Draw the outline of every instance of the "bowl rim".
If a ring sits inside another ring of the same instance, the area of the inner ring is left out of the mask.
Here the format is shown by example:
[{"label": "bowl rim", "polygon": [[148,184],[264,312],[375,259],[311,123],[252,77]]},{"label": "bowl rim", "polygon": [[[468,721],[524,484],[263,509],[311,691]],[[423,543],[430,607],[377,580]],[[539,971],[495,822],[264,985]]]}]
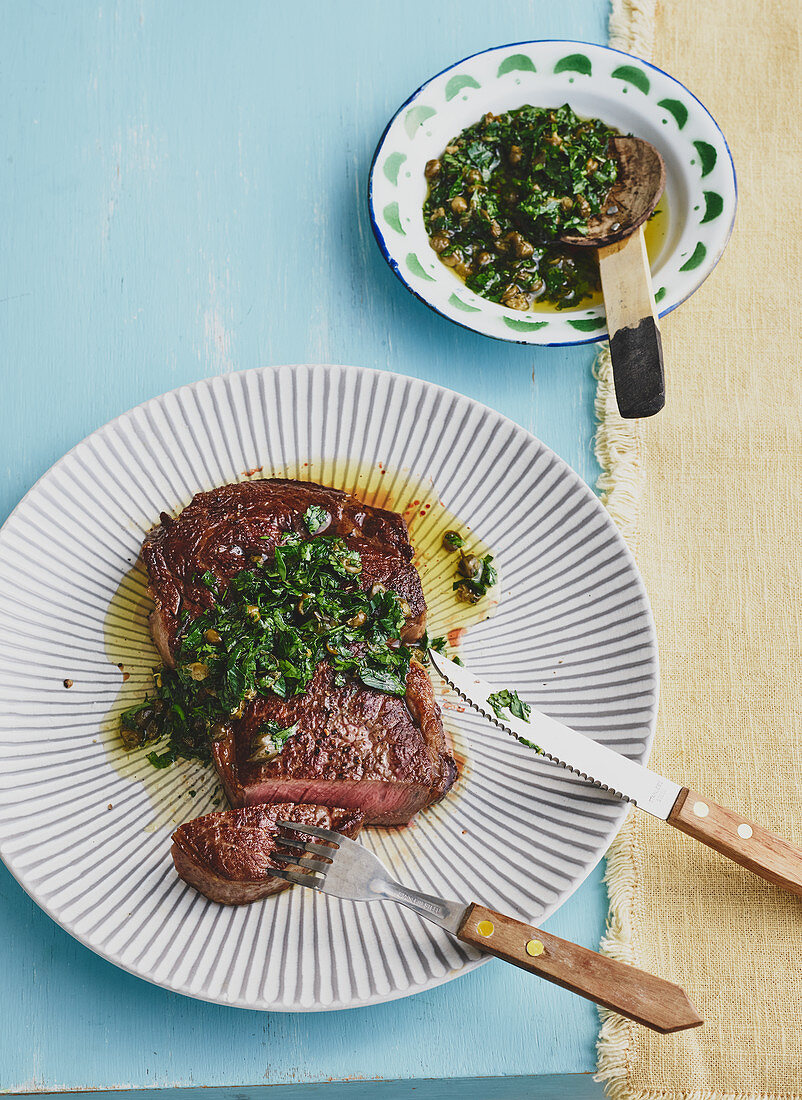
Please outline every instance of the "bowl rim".
[{"label": "bowl rim", "polygon": [[374,179],[378,158],[382,151],[386,137],[398,117],[422,91],[441,76],[475,58],[497,51],[518,47],[560,44],[603,50],[627,58],[656,72],[682,88],[711,120],[721,139],[729,160],[733,190],[733,211],[725,237],[718,251],[701,280],[679,299],[661,310],[657,309],[659,319],[668,315],[690,298],[703,284],[717,266],[730,240],[736,219],[739,199],[737,176],[732,152],[724,134],[716,119],[699,98],[678,79],[656,65],[635,55],[608,45],[576,39],[549,38],[519,40],[485,48],[459,59],[431,76],[415,89],[394,112],[381,133],[370,162],[367,189],[368,209],[372,231],[377,244],[386,262],[405,288],[417,299],[433,312],[456,326],[490,339],[505,343],[515,343],[527,346],[564,347],[600,343],[608,339],[607,331],[579,338],[535,341],[517,336],[487,332],[446,313],[410,284],[387,245],[384,235],[379,227],[374,194]]}]

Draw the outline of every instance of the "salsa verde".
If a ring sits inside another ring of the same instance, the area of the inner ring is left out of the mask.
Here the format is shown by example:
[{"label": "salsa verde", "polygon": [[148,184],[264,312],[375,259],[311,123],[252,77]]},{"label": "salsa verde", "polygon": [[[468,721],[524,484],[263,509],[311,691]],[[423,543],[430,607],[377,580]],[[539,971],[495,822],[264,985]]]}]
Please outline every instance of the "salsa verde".
[{"label": "salsa verde", "polygon": [[599,289],[598,267],[593,250],[567,247],[557,239],[563,232],[586,233],[589,219],[599,212],[617,176],[617,160],[609,153],[609,141],[617,132],[597,119],[580,119],[567,104],[554,110],[527,105],[500,115],[489,113],[455,137],[439,157],[426,163],[425,174],[429,184],[423,212],[431,247],[475,293],[514,310],[529,310],[537,302],[547,302],[559,309],[572,308]]}]

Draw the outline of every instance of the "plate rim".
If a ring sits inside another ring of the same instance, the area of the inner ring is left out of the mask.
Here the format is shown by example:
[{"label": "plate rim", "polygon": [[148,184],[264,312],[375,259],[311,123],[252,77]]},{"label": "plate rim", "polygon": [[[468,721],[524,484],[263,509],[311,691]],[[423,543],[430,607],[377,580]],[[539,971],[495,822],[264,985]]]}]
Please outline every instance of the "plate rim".
[{"label": "plate rim", "polygon": [[387,243],[378,221],[378,214],[374,201],[374,178],[378,160],[389,132],[404,109],[432,83],[447,73],[474,59],[493,52],[521,47],[561,44],[601,50],[619,55],[660,74],[683,89],[710,119],[718,132],[728,156],[731,170],[734,202],[731,220],[721,246],[701,279],[680,299],[662,310],[657,309],[659,319],[667,316],[696,293],[718,265],[732,236],[738,209],[739,195],[736,169],[730,146],[715,117],[698,97],[677,78],[655,64],[626,51],[605,44],[576,39],[549,38],[545,39],[528,39],[504,43],[477,51],[460,59],[429,77],[405,99],[388,121],[376,145],[368,171],[367,198],[371,228],[378,247],[387,264],[408,292],[438,316],[463,329],[503,343],[513,343],[529,346],[554,347],[582,346],[606,340],[609,336],[606,326],[590,336],[567,339],[546,340],[537,338],[537,332],[516,335],[487,332],[473,326],[468,321],[446,313],[428,299],[407,280]]},{"label": "plate rim", "polygon": [[[104,422],[72,446],[42,473],[20,499],[0,527],[0,557],[3,552],[7,534],[12,522],[41,484],[79,448],[140,411],[174,394],[196,391],[232,377],[305,369],[311,372],[341,372],[383,377],[413,383],[479,408],[532,439],[547,457],[555,459],[565,475],[569,475],[597,512],[605,516],[618,549],[631,569],[632,581],[643,602],[643,610],[654,662],[653,697],[641,763],[646,764],[651,754],[655,735],[660,693],[660,661],[655,621],[645,585],[634,556],[609,512],[593,489],[570,464],[524,426],[490,406],[463,393],[419,377],[374,367],[332,363],[285,363],[244,369],[204,377],[152,396]],[[0,836],[0,860],[27,896],[66,933],[94,954],[122,970],[159,988],[204,1002],[250,1011],[267,1011],[300,1013],[341,1011],[378,1005],[416,995],[449,983],[486,964],[493,957],[488,955],[467,962],[460,969],[426,981],[412,988],[376,994],[364,999],[307,1006],[296,1004],[246,1004],[189,990],[169,981],[159,981],[119,960],[111,953],[93,944],[59,916],[54,908],[20,877],[5,850],[6,837]],[[600,863],[622,827],[630,809],[630,802],[620,801],[609,832],[579,877],[572,882],[570,888],[537,920],[546,921],[572,897]]]}]

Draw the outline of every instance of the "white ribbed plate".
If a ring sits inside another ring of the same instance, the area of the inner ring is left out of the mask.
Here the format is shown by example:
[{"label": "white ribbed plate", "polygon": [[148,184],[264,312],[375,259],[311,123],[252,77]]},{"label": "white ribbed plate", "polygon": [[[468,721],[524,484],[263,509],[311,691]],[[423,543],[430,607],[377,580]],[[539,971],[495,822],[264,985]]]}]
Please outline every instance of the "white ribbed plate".
[{"label": "white ribbed plate", "polygon": [[[481,964],[479,956],[398,906],[349,904],[298,889],[250,906],[230,909],[209,902],[177,878],[168,852],[174,824],[210,809],[214,779],[189,763],[159,772],[128,759],[109,731],[113,714],[143,696],[153,655],[147,632],[143,573],[135,564],[142,538],[162,510],[179,509],[195,492],[240,479],[258,466],[267,475],[315,458],[314,476],[325,481],[326,465],[343,458],[409,471],[411,481],[430,477],[445,504],[495,549],[502,568],[503,596],[497,615],[469,632],[463,656],[482,676],[519,689],[532,703],[638,760],[647,758],[656,708],[657,670],[652,620],[637,569],[603,508],[577,475],[529,433],[500,415],[458,394],[406,377],[348,367],[301,366],[261,369],[203,381],[145,403],[91,435],[56,464],[25,497],[0,532],[0,850],[6,865],[36,902],[72,935],[104,957],[141,977],[187,995],[243,1007],[292,1011],[332,1009],[380,1002],[430,988]],[[540,921],[571,894],[601,857],[625,814],[621,804],[533,754],[475,715],[450,713],[470,744],[470,766],[456,790],[408,829],[366,830],[364,840],[407,882],[429,892],[482,903]],[[117,661],[131,674],[124,683]]]}]

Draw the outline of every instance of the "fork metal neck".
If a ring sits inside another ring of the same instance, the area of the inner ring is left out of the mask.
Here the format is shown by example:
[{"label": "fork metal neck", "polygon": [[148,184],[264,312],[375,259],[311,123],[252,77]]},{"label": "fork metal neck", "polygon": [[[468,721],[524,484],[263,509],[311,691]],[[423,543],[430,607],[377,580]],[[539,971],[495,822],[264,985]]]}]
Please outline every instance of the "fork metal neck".
[{"label": "fork metal neck", "polygon": [[377,880],[371,884],[376,896],[402,904],[420,916],[442,927],[453,934],[457,932],[467,908],[464,902],[451,901],[438,897],[418,892],[388,879]]}]

